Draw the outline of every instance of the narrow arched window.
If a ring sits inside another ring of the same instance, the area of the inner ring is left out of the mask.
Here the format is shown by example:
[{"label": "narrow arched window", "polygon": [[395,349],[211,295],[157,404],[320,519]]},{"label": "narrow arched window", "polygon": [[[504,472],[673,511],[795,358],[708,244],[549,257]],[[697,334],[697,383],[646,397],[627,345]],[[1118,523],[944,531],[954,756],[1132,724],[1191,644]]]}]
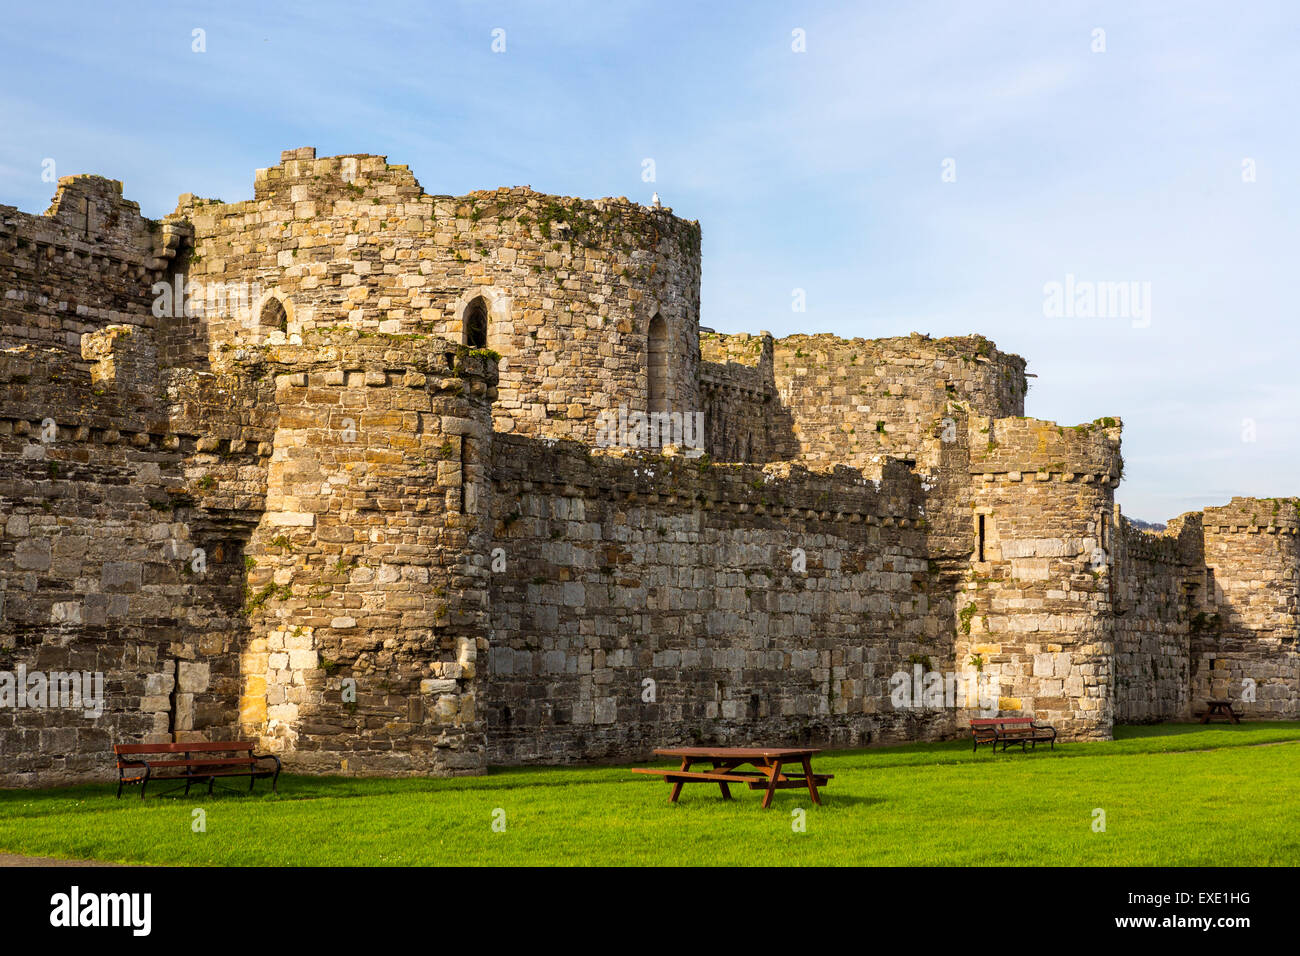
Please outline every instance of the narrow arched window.
[{"label": "narrow arched window", "polygon": [[656,314],[652,319],[649,326],[648,345],[648,412],[669,412],[668,391],[668,338],[666,324],[660,315]]},{"label": "narrow arched window", "polygon": [[475,297],[466,308],[463,320],[464,338],[465,344],[471,348],[483,349],[487,347],[488,337],[488,309],[482,297]]},{"label": "narrow arched window", "polygon": [[287,331],[288,319],[287,313],[283,303],[278,298],[272,297],[266,300],[260,312],[258,322],[260,327],[264,330],[274,330]]}]

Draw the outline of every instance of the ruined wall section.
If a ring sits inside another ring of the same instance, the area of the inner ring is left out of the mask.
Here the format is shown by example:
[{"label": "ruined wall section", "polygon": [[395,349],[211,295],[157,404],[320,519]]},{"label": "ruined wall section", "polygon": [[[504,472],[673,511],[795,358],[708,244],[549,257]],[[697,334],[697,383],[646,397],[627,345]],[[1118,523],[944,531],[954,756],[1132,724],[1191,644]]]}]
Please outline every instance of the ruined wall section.
[{"label": "ruined wall section", "polygon": [[195,446],[195,433],[176,429],[166,400],[164,327],[153,309],[154,285],[166,274],[187,230],[153,223],[122,197],[121,183],[91,175],[61,179],[52,207],[34,217],[7,207],[0,211],[0,670],[54,679],[54,675],[102,675],[102,713],[48,698],[39,706],[0,709],[0,783],[35,785],[111,776],[111,744],[126,740],[183,738],[232,728],[237,680],[239,537],[200,520],[187,489],[184,462]]},{"label": "ruined wall section", "polygon": [[[1207,699],[1230,699],[1235,709],[1251,718],[1294,719],[1300,715],[1300,649],[1296,646],[1300,630],[1300,501],[1294,498],[1262,499],[1235,497],[1228,505],[1204,510],[1204,559],[1215,591],[1201,615],[1193,620],[1191,697],[1193,708],[1200,710]],[[1254,701],[1249,700],[1249,682],[1253,682]]]},{"label": "ruined wall section", "polygon": [[186,463],[197,452],[201,431],[174,420],[172,406],[153,390],[159,376],[152,332],[125,323],[84,335],[80,354],[28,345],[0,352],[0,670],[15,674],[102,674],[103,711],[90,714],[72,699],[0,708],[0,785],[42,785],[114,777],[110,750],[114,743],[230,736],[235,732],[239,650],[244,626],[239,614],[246,526],[205,513],[201,501],[202,482],[192,482]]},{"label": "ruined wall section", "polygon": [[681,457],[645,458],[590,454],[582,447],[498,436],[494,462],[494,548],[500,561],[491,583],[492,632],[487,701],[490,763],[552,763],[645,756],[654,746],[708,742],[738,744],[767,740],[840,746],[944,736],[952,730],[951,709],[895,710],[888,681],[896,671],[951,668],[951,595],[929,591],[919,482],[905,467],[890,463],[874,480],[848,468],[820,475],[787,465],[714,465]]},{"label": "ruined wall section", "polygon": [[154,329],[158,324],[152,310],[154,284],[166,276],[186,231],[184,227],[164,226],[140,215],[138,204],[123,199],[121,182],[85,175],[60,178],[51,207],[42,215],[29,215],[9,206],[0,206],[0,348],[29,347],[55,350],[79,360],[82,336],[107,326],[122,325]]},{"label": "ruined wall section", "polygon": [[341,332],[306,332],[304,345],[271,346],[262,354],[278,413],[267,477],[265,510],[248,544],[246,608],[252,629],[242,660],[241,726],[298,771],[360,774],[447,774],[481,772],[486,768],[483,724],[478,705],[477,660],[486,649],[488,466],[496,365],[488,358],[446,341]]},{"label": "ruined wall section", "polygon": [[760,463],[775,460],[778,449],[787,447],[793,418],[777,399],[773,370],[774,342],[770,333],[728,335],[702,330],[700,336],[701,361],[699,371],[700,394],[705,418],[704,450],[713,461]]},{"label": "ruined wall section", "polygon": [[990,341],[979,336],[937,339],[922,335],[870,340],[822,335],[792,335],[775,342],[774,371],[780,401],[793,417],[793,427],[776,457],[799,460],[819,468],[841,463],[861,468],[885,456],[914,460],[923,470],[932,466],[941,454],[933,437],[958,410],[994,417],[1022,415],[1026,388],[1025,363],[1021,357],[998,351]]},{"label": "ruined wall section", "polygon": [[1112,571],[1110,575],[1115,653],[1115,720],[1126,724],[1188,719],[1191,660],[1190,647],[1192,624],[1200,606],[1204,578],[1201,516],[1193,514],[1171,521],[1163,533],[1137,529],[1116,510],[1110,546]]},{"label": "ruined wall section", "polygon": [[[286,151],[280,164],[257,172],[254,200],[228,204],[183,196],[172,221],[192,223],[196,234],[190,273],[201,285],[245,287],[247,304],[226,305],[195,327],[213,350],[290,342],[310,329],[344,327],[367,333],[437,336],[464,343],[466,313],[479,297],[488,311],[487,347],[501,355],[495,425],[497,431],[594,442],[601,411],[647,410],[649,322],[659,314],[667,325],[669,348],[668,399],[673,410],[698,411],[700,233],[698,224],[621,199],[583,200],[539,194],[526,187],[475,192],[461,197],[426,195],[407,167],[390,165],[380,156],[316,157],[313,148]],[[284,302],[285,314],[263,308],[272,294]]]},{"label": "ruined wall section", "polygon": [[1025,418],[985,419],[972,415],[968,436],[972,484],[972,550],[969,576],[958,598],[956,660],[997,676],[1002,692],[1000,707],[1004,714],[1029,715],[1052,724],[1067,738],[1109,739],[1114,718],[1109,541],[1114,489],[1123,470],[1119,452],[1120,422],[1114,418],[1072,428]]}]

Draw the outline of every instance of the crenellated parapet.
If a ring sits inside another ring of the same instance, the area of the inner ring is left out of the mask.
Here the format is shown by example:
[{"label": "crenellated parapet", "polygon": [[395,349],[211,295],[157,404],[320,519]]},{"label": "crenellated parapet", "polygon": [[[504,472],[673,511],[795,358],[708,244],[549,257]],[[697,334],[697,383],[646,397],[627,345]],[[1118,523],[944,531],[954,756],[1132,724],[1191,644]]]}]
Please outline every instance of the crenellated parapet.
[{"label": "crenellated parapet", "polygon": [[992,480],[1017,481],[1059,481],[1118,485],[1123,469],[1120,447],[1121,421],[1114,417],[1076,426],[1063,426],[1053,422],[1021,417],[995,418],[972,416],[969,427],[973,430],[970,443],[970,471],[973,476],[997,476]]},{"label": "crenellated parapet", "polygon": [[82,336],[108,326],[155,327],[153,288],[170,270],[188,227],[163,225],[141,215],[138,204],[122,198],[122,183],[97,176],[73,176],[60,179],[51,206],[43,215],[31,215],[0,205],[0,349],[24,345],[78,354]]}]

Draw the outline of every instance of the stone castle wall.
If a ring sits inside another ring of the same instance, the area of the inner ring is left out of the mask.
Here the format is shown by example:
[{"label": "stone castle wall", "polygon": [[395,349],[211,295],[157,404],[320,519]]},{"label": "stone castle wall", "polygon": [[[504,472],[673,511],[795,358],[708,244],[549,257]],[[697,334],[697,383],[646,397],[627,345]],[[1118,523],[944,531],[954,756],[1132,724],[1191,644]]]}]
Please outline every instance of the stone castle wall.
[{"label": "stone castle wall", "polygon": [[1192,714],[1190,637],[1194,619],[1204,595],[1200,586],[1204,576],[1196,570],[1203,567],[1203,540],[1199,514],[1172,521],[1164,532],[1157,533],[1138,529],[1117,513],[1112,526],[1112,555],[1111,594],[1115,648],[1115,712],[1117,722],[1137,723],[1189,718]]},{"label": "stone castle wall", "polygon": [[[136,326],[121,326],[97,343],[109,355],[87,365],[58,348],[0,350],[0,668],[0,672],[101,673],[103,682],[103,714],[89,717],[80,706],[18,707],[13,699],[0,709],[0,785],[51,783],[107,774],[113,742],[227,735],[235,731],[243,578],[241,534],[236,524],[210,521],[195,509],[183,465],[196,437],[171,429],[165,410],[150,404],[127,378],[90,374],[132,350],[123,343],[147,335]],[[121,361],[114,371],[132,368],[133,362]]]},{"label": "stone castle wall", "polygon": [[[427,196],[407,169],[375,156],[318,157],[296,149],[257,176],[254,200],[230,204],[186,196],[163,223],[144,219],[110,179],[65,178],[45,216],[0,207],[0,785],[39,785],[110,776],[113,742],[251,737],[300,771],[369,774],[475,774],[490,764],[632,759],[663,743],[784,741],[844,746],[961,734],[972,702],[893,699],[896,673],[997,677],[996,711],[1053,722],[1066,738],[1106,739],[1116,721],[1186,719],[1212,697],[1230,697],[1249,717],[1294,719],[1300,711],[1300,513],[1295,499],[1244,499],[1174,520],[1163,534],[1135,530],[1113,506],[1122,469],[1117,418],[1069,428],[1024,417],[1025,362],[980,338],[723,335],[699,329],[699,225],[619,199],[580,201],[519,189]],[[600,448],[602,415],[657,410],[704,416],[703,448]],[[106,710],[5,706],[5,676],[19,671],[103,673]],[[470,334],[481,299],[486,341]]]},{"label": "stone castle wall", "polygon": [[777,450],[789,444],[782,439],[792,428],[792,417],[777,399],[773,369],[774,344],[771,335],[725,335],[703,330],[700,336],[699,388],[705,419],[705,449],[712,460],[728,462],[766,462],[778,459]]},{"label": "stone castle wall", "polygon": [[737,744],[760,739],[842,746],[939,736],[951,732],[951,711],[891,708],[889,677],[920,662],[950,670],[951,594],[934,590],[928,572],[920,483],[908,469],[891,463],[874,481],[849,468],[823,475],[788,466],[710,465],[688,459],[593,456],[581,447],[498,437],[493,544],[502,569],[492,577],[488,715],[489,761],[496,763],[564,763],[578,753],[594,759],[633,758],[658,745],[708,742]]},{"label": "stone castle wall", "polygon": [[[1235,498],[1226,506],[1206,509],[1203,516],[1207,588],[1214,587],[1192,624],[1192,695],[1197,699],[1228,698],[1249,717],[1295,719],[1300,713],[1300,648],[1296,643],[1300,630],[1300,501],[1294,498],[1266,499]],[[1254,701],[1248,700],[1247,686],[1252,686]]]},{"label": "stone castle wall", "polygon": [[[105,384],[101,366],[128,368],[122,343],[148,334],[125,325],[87,338],[87,352],[107,352],[88,371],[54,350],[37,357],[0,353],[0,449],[7,467],[0,488],[0,661],[33,672],[101,671],[106,712],[92,719],[75,708],[0,708],[0,782],[18,784],[111,776],[111,745],[125,740],[254,738],[298,770],[391,773],[480,771],[484,752],[482,722],[476,711],[475,661],[485,649],[486,501],[494,370],[489,359],[449,343],[419,344],[396,337],[308,333],[307,344],[246,350],[235,363],[208,373],[182,370],[168,379],[164,402],[143,406],[128,380]],[[60,422],[41,421],[50,408],[60,409]]]},{"label": "stone castle wall", "polygon": [[824,335],[792,335],[776,341],[773,365],[779,397],[793,419],[793,427],[777,457],[829,467],[835,464],[868,465],[886,456],[913,460],[921,464],[948,420],[962,410],[995,417],[1023,415],[1026,384],[1023,358],[1002,353],[983,337],[936,339],[921,335],[875,340],[845,339]]}]

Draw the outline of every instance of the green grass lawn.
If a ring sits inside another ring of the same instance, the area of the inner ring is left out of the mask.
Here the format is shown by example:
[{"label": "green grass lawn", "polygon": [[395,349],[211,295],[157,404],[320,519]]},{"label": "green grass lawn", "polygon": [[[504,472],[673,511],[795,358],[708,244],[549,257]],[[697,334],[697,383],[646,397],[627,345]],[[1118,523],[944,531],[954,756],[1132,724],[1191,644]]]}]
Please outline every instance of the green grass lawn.
[{"label": "green grass lawn", "polygon": [[[378,780],[285,776],[275,797],[264,780],[253,797],[227,794],[114,799],[115,786],[101,784],[39,791],[0,791],[0,851],[78,859],[189,865],[568,865],[601,864],[1004,865],[1295,865],[1300,863],[1300,800],[1295,799],[1300,757],[1300,722],[1120,727],[1114,742],[1065,744],[1028,754],[982,751],[974,757],[967,741],[822,754],[814,767],[835,774],[817,808],[803,791],[778,791],[770,811],[759,809],[760,793],[733,786],[737,800],[723,803],[714,784],[687,784],[680,805],[669,805],[667,784],[617,768],[509,769],[474,778]],[[191,831],[194,809],[206,810],[206,833]],[[806,810],[804,833],[793,829],[796,808]],[[1105,811],[1105,832],[1093,832],[1096,808]],[[491,827],[497,810],[504,811],[504,833]]]}]

